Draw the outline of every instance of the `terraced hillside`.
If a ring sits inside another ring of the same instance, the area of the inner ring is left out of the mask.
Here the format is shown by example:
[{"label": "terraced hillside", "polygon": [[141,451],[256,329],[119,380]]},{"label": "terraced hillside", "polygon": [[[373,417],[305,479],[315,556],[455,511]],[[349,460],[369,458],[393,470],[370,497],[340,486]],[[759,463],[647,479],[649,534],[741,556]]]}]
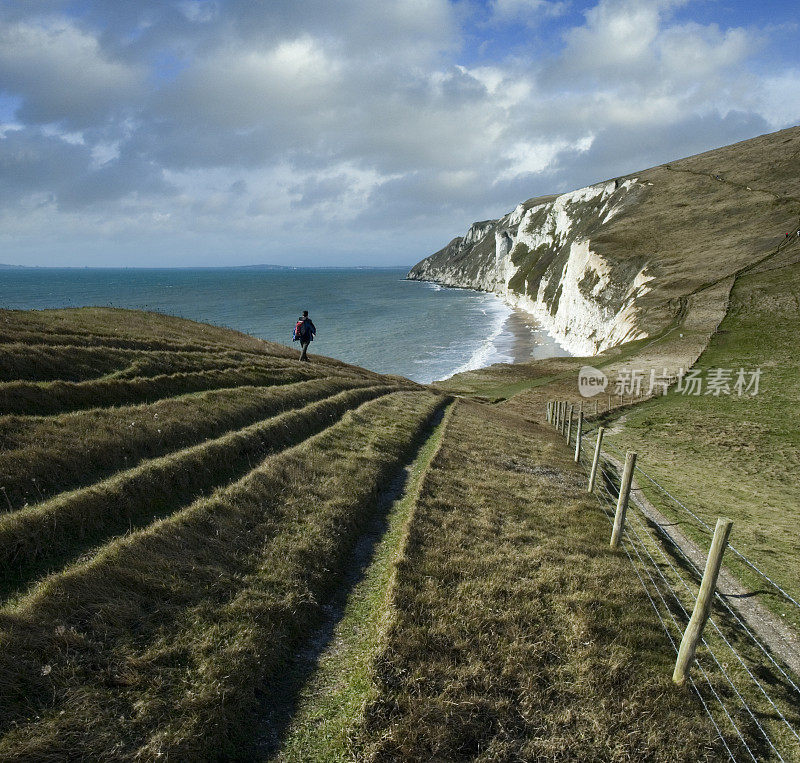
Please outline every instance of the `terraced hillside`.
[{"label": "terraced hillside", "polygon": [[459,400],[401,378],[381,376],[324,357],[300,364],[294,351],[226,330],[159,315],[117,310],[0,312],[6,380],[0,383],[0,487],[4,509],[0,517],[0,760],[497,760],[716,760],[725,747],[695,698],[669,681],[670,654],[656,618],[626,561],[608,548],[605,520],[557,436],[522,407]]},{"label": "terraced hillside", "polygon": [[325,358],[300,364],[292,350],[228,331],[159,315],[116,310],[84,309],[33,313],[1,311],[3,380],[0,384],[0,567],[2,574],[0,621],[0,759],[153,758],[168,750],[177,759],[232,754],[251,730],[256,697],[314,625],[380,495],[413,452],[446,399],[404,379],[384,377]]}]

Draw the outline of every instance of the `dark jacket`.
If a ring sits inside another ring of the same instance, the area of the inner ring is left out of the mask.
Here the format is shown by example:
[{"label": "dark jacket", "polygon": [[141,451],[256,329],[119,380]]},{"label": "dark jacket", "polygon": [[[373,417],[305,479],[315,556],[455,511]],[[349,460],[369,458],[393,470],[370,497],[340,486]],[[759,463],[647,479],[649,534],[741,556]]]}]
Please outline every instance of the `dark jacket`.
[{"label": "dark jacket", "polygon": [[295,339],[299,339],[301,343],[313,341],[314,336],[316,333],[316,329],[311,319],[307,317],[303,318],[301,317],[298,321],[302,321],[304,325],[296,331]]}]

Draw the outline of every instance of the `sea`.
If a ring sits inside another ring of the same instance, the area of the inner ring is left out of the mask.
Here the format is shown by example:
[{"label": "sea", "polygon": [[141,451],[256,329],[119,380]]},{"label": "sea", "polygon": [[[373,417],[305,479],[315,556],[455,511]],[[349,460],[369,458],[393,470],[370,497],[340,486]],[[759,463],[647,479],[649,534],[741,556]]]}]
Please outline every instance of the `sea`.
[{"label": "sea", "polygon": [[318,332],[309,354],[319,353],[382,373],[398,374],[424,384],[487,365],[569,354],[529,314],[512,309],[496,296],[474,290],[446,288],[430,283],[405,280],[407,268],[316,268],[312,269],[228,268],[169,269],[13,268],[0,270],[0,307],[11,309],[37,309],[88,306],[109,306],[155,311],[238,330],[269,341],[292,346],[291,333],[301,310],[308,310]]}]

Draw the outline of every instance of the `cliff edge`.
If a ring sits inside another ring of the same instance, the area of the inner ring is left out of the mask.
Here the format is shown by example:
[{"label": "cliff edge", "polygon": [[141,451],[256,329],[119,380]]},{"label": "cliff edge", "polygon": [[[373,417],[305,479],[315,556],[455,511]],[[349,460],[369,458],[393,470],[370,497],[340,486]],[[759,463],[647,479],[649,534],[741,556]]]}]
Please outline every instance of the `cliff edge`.
[{"label": "cliff edge", "polygon": [[529,199],[501,218],[473,223],[464,237],[454,238],[447,246],[413,266],[407,278],[494,292],[511,304],[531,312],[568,350],[577,355],[588,355],[663,331],[685,307],[687,296],[720,283],[771,254],[788,233],[796,235],[800,218],[800,127],[795,127],[562,194]]}]

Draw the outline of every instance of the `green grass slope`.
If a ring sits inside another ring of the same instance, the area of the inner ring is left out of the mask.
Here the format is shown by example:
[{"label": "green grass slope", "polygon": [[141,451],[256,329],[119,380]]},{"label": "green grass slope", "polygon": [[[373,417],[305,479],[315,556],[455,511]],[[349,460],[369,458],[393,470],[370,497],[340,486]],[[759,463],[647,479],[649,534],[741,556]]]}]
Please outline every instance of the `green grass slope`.
[{"label": "green grass slope", "polygon": [[82,309],[69,311],[1,312],[0,329],[8,362],[0,393],[0,502],[0,758],[40,760],[134,758],[204,759],[244,755],[260,738],[260,699],[314,628],[341,579],[352,550],[399,470],[411,457],[446,398],[401,378],[385,377],[322,357],[300,364],[295,351],[230,331],[159,315],[117,310]]},{"label": "green grass slope", "polygon": [[620,213],[600,235],[591,238],[593,250],[616,259],[640,256],[652,263],[648,270],[654,277],[649,293],[638,299],[643,327],[653,334],[664,328],[675,315],[675,301],[699,289],[727,278],[772,252],[788,233],[795,233],[800,222],[800,126],[700,154],[634,174],[647,190],[638,203]]},{"label": "green grass slope", "polygon": [[[784,260],[772,263],[769,268],[740,277],[732,291],[728,313],[695,367],[705,379],[716,369],[730,370],[729,394],[685,395],[674,389],[667,397],[644,404],[627,415],[621,430],[610,439],[620,447],[637,450],[659,481],[673,493],[680,496],[708,523],[713,524],[717,516],[726,515],[734,520],[734,541],[737,547],[800,602],[800,584],[796,573],[800,565],[800,546],[796,529],[800,520],[800,485],[796,477],[800,468],[800,361],[796,344],[800,331],[800,261],[800,243],[786,250]],[[761,372],[758,393],[740,396],[732,389],[739,369]],[[762,601],[800,629],[800,613],[779,596],[764,595]],[[762,582],[733,558],[727,562],[756,591]],[[658,500],[658,505],[670,518],[679,519],[680,509],[668,501]],[[697,540],[706,543],[706,538],[697,534]]]}]

